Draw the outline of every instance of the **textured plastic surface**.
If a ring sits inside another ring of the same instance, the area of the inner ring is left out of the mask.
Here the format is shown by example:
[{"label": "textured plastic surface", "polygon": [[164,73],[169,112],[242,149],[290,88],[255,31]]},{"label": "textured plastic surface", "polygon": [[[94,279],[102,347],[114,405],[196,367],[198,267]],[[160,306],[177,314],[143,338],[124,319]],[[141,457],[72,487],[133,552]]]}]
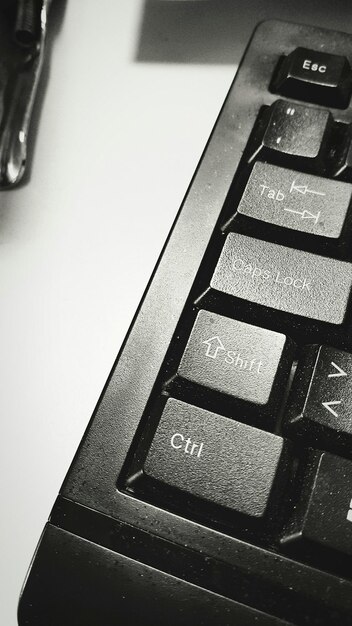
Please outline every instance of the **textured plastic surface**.
[{"label": "textured plastic surface", "polygon": [[[341,324],[344,320],[352,284],[352,265],[338,260],[323,258],[300,250],[290,249],[274,244],[264,242],[235,233],[229,233],[211,282],[211,288],[276,309],[335,324]],[[331,285],[334,285],[334,293],[331,292]]]},{"label": "textured plastic surface", "polygon": [[284,227],[317,235],[336,239],[340,237],[351,200],[352,188],[351,184],[319,177],[272,165],[267,163],[257,162],[254,166],[238,208],[240,214]]},{"label": "textured plastic surface", "polygon": [[351,496],[352,462],[334,455],[325,452],[321,454],[313,453],[309,463],[305,480],[305,497],[295,511],[293,522],[286,532],[283,542],[299,542],[303,544],[303,548],[312,543],[324,549],[330,548],[350,558],[352,554],[352,500]]},{"label": "textured plastic surface", "polygon": [[32,571],[32,576],[24,592],[19,614],[19,624],[35,624],[39,626],[121,626],[125,624],[136,626],[153,626],[164,624],[190,626],[196,624],[206,626],[225,626],[229,624],[272,626],[284,626],[288,623],[245,606],[122,555],[92,543],[48,524],[42,538],[39,552]]},{"label": "textured plastic surface", "polygon": [[171,398],[168,400],[143,469],[147,475],[195,496],[248,515],[259,518],[264,515],[276,476],[284,442],[280,437],[220,416]]},{"label": "textured plastic surface", "polygon": [[201,310],[198,314],[177,373],[184,378],[229,395],[233,395],[256,404],[266,404],[269,399],[285,345],[286,339],[284,335],[227,318]]},{"label": "textured plastic surface", "polygon": [[333,106],[345,108],[350,100],[352,88],[352,74],[350,65],[345,57],[309,49],[298,47],[284,60],[274,84],[275,90],[282,94],[328,106]]},{"label": "textured plastic surface", "polygon": [[281,153],[302,159],[317,159],[324,148],[324,139],[331,123],[331,115],[327,110],[317,109],[313,109],[307,106],[299,105],[282,100],[278,100],[272,106],[270,113],[270,117],[262,141],[262,149],[272,150]]}]

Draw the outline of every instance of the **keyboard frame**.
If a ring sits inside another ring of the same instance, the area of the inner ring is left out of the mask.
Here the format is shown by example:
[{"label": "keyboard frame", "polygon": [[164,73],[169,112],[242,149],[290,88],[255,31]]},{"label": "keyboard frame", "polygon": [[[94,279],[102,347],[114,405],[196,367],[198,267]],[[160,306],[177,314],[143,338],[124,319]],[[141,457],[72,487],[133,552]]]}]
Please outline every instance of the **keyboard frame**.
[{"label": "keyboard frame", "polygon": [[[260,24],[255,31],[244,56],[143,298],[55,504],[44,536],[52,526],[101,546],[129,555],[144,563],[284,619],[293,619],[294,623],[321,624],[352,617],[352,580],[343,580],[338,576],[259,547],[161,508],[118,489],[116,483],[132,444],[172,338],[202,261],[260,108],[281,97],[268,91],[279,57],[300,46],[347,56],[352,66],[352,35],[331,32],[323,29],[271,20]],[[30,575],[20,605],[20,624],[39,623],[30,621],[28,605],[28,589],[40,605],[40,588],[35,586]],[[336,121],[352,123],[352,106],[346,109],[330,109]],[[207,574],[195,574],[192,563],[206,568]],[[159,558],[150,548],[149,543],[158,544]],[[132,530],[140,545],[138,550],[129,534]],[[175,557],[169,561],[163,554],[170,550]],[[124,544],[119,537],[123,531],[129,538]]]}]

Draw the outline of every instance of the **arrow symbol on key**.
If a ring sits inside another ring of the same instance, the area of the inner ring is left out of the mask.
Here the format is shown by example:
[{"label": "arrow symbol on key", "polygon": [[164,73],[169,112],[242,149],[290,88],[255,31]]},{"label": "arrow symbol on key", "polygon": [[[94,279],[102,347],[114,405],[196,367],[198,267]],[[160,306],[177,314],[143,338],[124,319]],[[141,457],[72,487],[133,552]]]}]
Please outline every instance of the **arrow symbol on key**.
[{"label": "arrow symbol on key", "polygon": [[211,338],[202,342],[203,344],[207,345],[206,355],[205,356],[216,360],[219,350],[225,350],[225,347],[221,340],[218,336],[215,336]]},{"label": "arrow symbol on key", "polygon": [[314,190],[309,189],[307,185],[302,184],[298,185],[297,186],[296,181],[292,181],[290,189],[290,194],[294,191],[296,191],[301,194],[306,195],[307,193],[315,195],[323,196],[327,195],[323,192],[321,192]]},{"label": "arrow symbol on key", "polygon": [[296,185],[294,180],[291,185],[290,192],[291,193],[294,191],[296,191],[304,195],[305,195],[307,187],[306,185]]},{"label": "arrow symbol on key", "polygon": [[322,402],[322,406],[325,408],[336,417],[338,417],[338,413],[331,407],[333,406],[341,404],[341,401],[330,401],[328,402]]},{"label": "arrow symbol on key", "polygon": [[303,219],[314,219],[316,224],[318,221],[321,213],[320,211],[316,214],[314,214],[307,210],[306,209],[302,211],[292,209],[285,207],[284,210],[291,213],[298,215]]},{"label": "arrow symbol on key", "polygon": [[316,214],[314,214],[307,210],[304,210],[302,214],[302,219],[314,219],[317,224],[317,222],[320,216],[320,211]]},{"label": "arrow symbol on key", "polygon": [[328,378],[335,377],[347,376],[347,374],[340,366],[335,363],[331,361],[331,365],[337,370],[337,373],[332,373],[328,374]]}]

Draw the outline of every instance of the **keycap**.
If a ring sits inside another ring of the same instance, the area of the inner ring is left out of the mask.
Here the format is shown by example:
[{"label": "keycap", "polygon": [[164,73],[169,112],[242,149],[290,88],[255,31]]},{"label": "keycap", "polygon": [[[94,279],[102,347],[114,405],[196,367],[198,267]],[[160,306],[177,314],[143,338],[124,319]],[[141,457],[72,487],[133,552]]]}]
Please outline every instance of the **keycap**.
[{"label": "keycap", "polygon": [[307,439],[322,447],[326,444],[335,449],[343,448],[352,450],[352,354],[326,346],[312,346],[306,348],[304,355],[299,361],[295,379],[292,389],[292,399],[288,410],[287,423],[284,428],[287,433],[303,435]]},{"label": "keycap", "polygon": [[334,324],[342,324],[344,320],[352,283],[352,265],[345,262],[266,242],[235,233],[230,233],[226,240],[210,283],[211,288],[227,294],[282,311]]},{"label": "keycap", "polygon": [[144,466],[144,472],[150,479],[206,501],[257,519],[264,517],[277,475],[282,479],[283,472],[277,470],[285,452],[284,440],[278,436],[221,416],[172,398],[167,401]]},{"label": "keycap", "polygon": [[310,458],[301,499],[295,509],[294,517],[287,529],[282,541],[283,545],[297,542],[310,543],[323,547],[328,547],[352,556],[352,462],[337,456],[326,453],[314,452]]},{"label": "keycap", "polygon": [[201,310],[198,314],[192,330],[178,369],[178,376],[225,394],[260,405],[265,405],[269,400],[273,385],[276,378],[286,342],[285,335],[224,317],[220,315]]},{"label": "keycap", "polygon": [[309,101],[328,106],[344,108],[348,106],[351,94],[352,84],[352,74],[350,65],[346,57],[315,50],[311,50],[303,47],[298,47],[285,58],[274,81],[273,88],[277,93],[297,99]]},{"label": "keycap", "polygon": [[268,163],[256,162],[254,166],[237,210],[239,214],[283,227],[332,239],[338,239],[341,235],[351,200],[352,190],[352,185],[347,183],[307,174],[276,166]]},{"label": "keycap", "polygon": [[264,115],[266,125],[264,133],[260,139],[253,139],[249,151],[248,163],[250,163],[259,155],[262,160],[275,156],[282,161],[288,157],[291,162],[297,161],[301,166],[307,165],[322,169],[329,136],[332,126],[332,114],[327,110],[310,107],[282,100],[276,100]]}]

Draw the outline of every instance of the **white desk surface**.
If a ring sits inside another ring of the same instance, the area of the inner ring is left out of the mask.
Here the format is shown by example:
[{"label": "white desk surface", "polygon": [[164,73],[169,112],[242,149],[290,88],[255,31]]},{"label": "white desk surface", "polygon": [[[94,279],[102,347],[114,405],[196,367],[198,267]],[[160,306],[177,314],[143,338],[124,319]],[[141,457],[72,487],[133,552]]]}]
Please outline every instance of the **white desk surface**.
[{"label": "white desk surface", "polygon": [[0,625],[16,625],[16,606],[20,589],[39,536],[134,314],[236,69],[230,66],[141,63],[134,62],[143,2],[100,0],[84,0],[68,2],[62,26],[53,43],[50,73],[41,112],[30,181],[22,188],[0,194],[0,411],[2,423],[0,459],[1,501],[0,530]]},{"label": "white desk surface", "polygon": [[[67,3],[61,27],[54,37],[49,74],[41,109],[30,179],[21,189],[0,193],[0,408],[2,427],[0,458],[1,502],[0,529],[0,625],[15,626],[17,599],[35,546],[146,285],[235,72],[238,48],[232,65],[221,55],[221,35],[218,52],[209,64],[173,62],[166,63],[136,60],[142,16],[146,6],[142,0],[75,0]],[[251,13],[249,29],[269,12]],[[165,46],[168,32],[160,32],[160,49]]]}]

